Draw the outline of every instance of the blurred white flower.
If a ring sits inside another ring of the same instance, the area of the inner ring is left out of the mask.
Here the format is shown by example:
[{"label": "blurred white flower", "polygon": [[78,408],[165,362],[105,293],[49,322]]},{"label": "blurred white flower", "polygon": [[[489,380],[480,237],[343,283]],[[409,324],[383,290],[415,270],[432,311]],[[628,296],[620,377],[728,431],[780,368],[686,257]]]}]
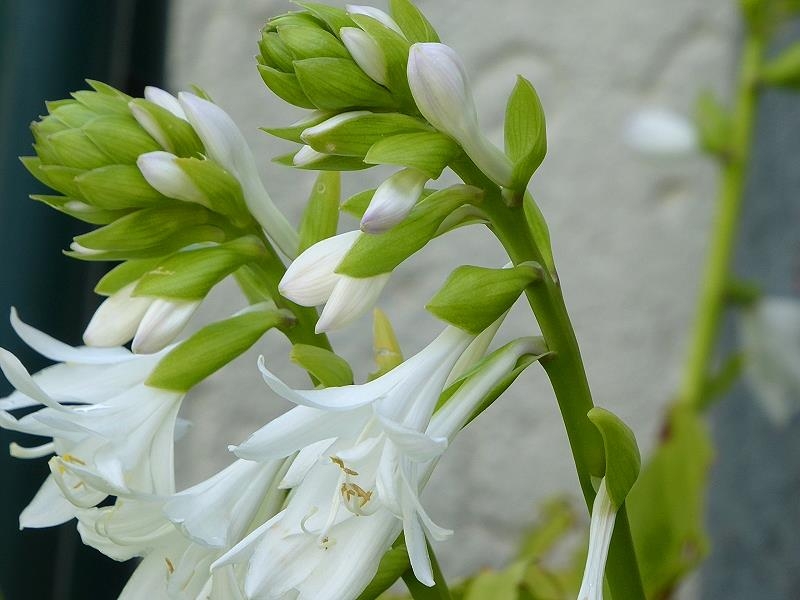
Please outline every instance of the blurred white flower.
[{"label": "blurred white flower", "polygon": [[746,379],[756,397],[771,420],[777,425],[784,425],[795,416],[800,408],[800,302],[796,298],[782,297],[763,297],[751,307],[743,309],[739,323],[739,330],[742,346],[746,356]]},{"label": "blurred white flower", "polygon": [[633,149],[645,155],[656,157],[680,157],[697,153],[699,149],[698,133],[692,123],[685,117],[677,113],[663,109],[655,108],[649,108],[641,110],[630,116],[624,128],[624,140]]}]

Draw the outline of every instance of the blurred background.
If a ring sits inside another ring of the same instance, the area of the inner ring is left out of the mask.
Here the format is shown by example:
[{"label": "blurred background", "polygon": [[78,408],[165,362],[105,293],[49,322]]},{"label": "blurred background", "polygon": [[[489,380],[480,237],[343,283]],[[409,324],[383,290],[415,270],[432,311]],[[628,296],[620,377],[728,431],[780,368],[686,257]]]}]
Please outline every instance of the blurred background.
[{"label": "blurred background", "polygon": [[[648,106],[689,114],[699,91],[710,88],[728,100],[735,76],[741,30],[733,0],[606,0],[602,2],[526,0],[475,1],[421,0],[417,3],[441,35],[463,58],[472,81],[482,127],[500,144],[505,101],[519,72],[535,84],[547,116],[549,153],[530,186],[550,226],[557,263],[596,403],[612,410],[634,429],[644,455],[655,445],[664,410],[677,386],[704,260],[716,186],[716,166],[698,155],[662,160],[645,159],[625,144],[623,130],[631,115]],[[45,110],[43,102],[84,87],[83,78],[101,79],[137,96],[146,83],[177,91],[197,83],[237,121],[260,160],[264,179],[274,200],[296,224],[315,175],[269,163],[291,147],[257,129],[294,122],[302,113],[273,97],[260,80],[253,57],[262,23],[292,6],[277,0],[191,0],[0,1],[0,249],[0,311],[14,304],[27,322],[75,344],[97,302],[88,292],[98,276],[60,255],[78,229],[72,221],[25,199],[40,190],[15,157],[30,153],[28,123]],[[448,577],[458,578],[485,566],[502,566],[514,555],[522,529],[533,523],[544,501],[566,494],[580,509],[577,481],[558,410],[543,373],[534,367],[455,441],[424,494],[436,522],[455,530],[454,538],[436,548]],[[717,449],[707,512],[713,541],[711,560],[679,593],[680,598],[794,599],[800,586],[800,446],[797,422],[775,427],[741,384],[710,415]],[[762,102],[736,269],[771,293],[797,295],[800,191],[800,101],[790,94],[769,91]],[[16,518],[47,472],[45,463],[13,461],[0,452],[0,587],[7,600],[114,598],[129,570],[81,547],[71,524],[57,531],[17,531]],[[270,337],[194,391],[182,412],[194,425],[177,446],[177,478],[181,487],[200,481],[231,461],[226,445],[238,442],[289,405],[268,392],[253,365],[259,353],[288,381],[303,385],[302,373],[285,358],[288,348],[279,336]],[[422,308],[454,266],[465,263],[496,267],[506,262],[502,251],[485,231],[469,227],[439,239],[396,271],[379,304],[393,321],[406,356],[426,345],[439,325]],[[366,317],[331,339],[362,379],[371,369],[371,322]],[[202,307],[194,327],[229,314],[245,302],[231,285],[222,284]],[[377,185],[389,172],[375,169],[344,176],[345,196]],[[497,342],[531,331],[530,317],[513,313]],[[0,344],[19,354],[28,367],[43,365],[24,352],[7,325],[1,324]],[[786,26],[775,41],[776,49],[800,37],[800,29]],[[342,227],[358,226],[344,217]]]}]

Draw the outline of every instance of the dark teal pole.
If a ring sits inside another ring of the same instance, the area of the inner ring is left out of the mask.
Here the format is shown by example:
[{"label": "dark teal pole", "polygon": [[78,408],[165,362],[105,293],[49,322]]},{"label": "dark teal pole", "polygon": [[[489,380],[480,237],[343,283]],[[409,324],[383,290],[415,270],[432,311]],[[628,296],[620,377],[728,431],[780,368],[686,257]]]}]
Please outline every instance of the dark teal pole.
[{"label": "dark teal pole", "polygon": [[[162,83],[167,4],[165,0],[0,0],[0,345],[12,351],[34,372],[48,363],[25,347],[14,337],[6,317],[10,306],[16,306],[24,320],[71,344],[80,343],[80,334],[97,301],[90,291],[99,274],[98,268],[64,257],[60,251],[69,246],[72,236],[85,230],[85,226],[27,198],[29,194],[46,192],[20,165],[17,156],[32,154],[29,123],[45,111],[44,100],[66,98],[70,91],[86,88],[84,78],[101,79],[131,94],[141,95],[144,85]],[[0,590],[7,600],[102,600],[116,597],[134,565],[117,563],[80,544],[73,522],[59,528],[18,531],[18,516],[48,474],[46,459],[23,461],[8,457],[7,444],[13,440],[29,445],[41,444],[43,440],[0,432]],[[6,381],[0,376],[0,396],[11,391]]]}]

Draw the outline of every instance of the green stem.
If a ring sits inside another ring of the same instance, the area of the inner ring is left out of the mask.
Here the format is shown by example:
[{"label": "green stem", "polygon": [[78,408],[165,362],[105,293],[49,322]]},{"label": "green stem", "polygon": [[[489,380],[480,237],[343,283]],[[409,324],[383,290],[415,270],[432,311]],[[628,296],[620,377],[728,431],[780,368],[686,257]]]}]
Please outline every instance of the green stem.
[{"label": "green stem", "polygon": [[402,575],[404,581],[411,595],[414,600],[451,600],[451,595],[433,550],[428,543],[428,552],[431,562],[434,579],[434,587],[427,587],[418,581],[410,568]]},{"label": "green stem", "polygon": [[[592,476],[602,476],[605,468],[604,452],[601,437],[587,417],[593,403],[578,345],[558,282],[547,276],[542,283],[527,288],[526,295],[553,356],[541,362],[551,382],[562,416],[573,455],[580,484],[587,506],[591,510],[596,493],[592,484]],[[490,217],[491,227],[515,264],[531,260],[543,264],[541,253],[532,238],[521,206],[509,207],[503,204],[499,189],[493,184],[469,161],[461,161],[453,168],[466,183],[480,187],[487,193],[480,208]],[[644,600],[644,594],[624,505],[619,511],[608,557],[606,575],[615,600]]]},{"label": "green stem", "polygon": [[716,219],[712,234],[711,245],[703,279],[692,338],[679,394],[679,402],[699,411],[704,404],[703,396],[726,302],[726,294],[730,277],[730,264],[739,221],[758,93],[757,81],[764,54],[764,33],[750,29],[744,44],[738,84],[738,89],[731,127],[729,155],[724,167],[716,211]]}]

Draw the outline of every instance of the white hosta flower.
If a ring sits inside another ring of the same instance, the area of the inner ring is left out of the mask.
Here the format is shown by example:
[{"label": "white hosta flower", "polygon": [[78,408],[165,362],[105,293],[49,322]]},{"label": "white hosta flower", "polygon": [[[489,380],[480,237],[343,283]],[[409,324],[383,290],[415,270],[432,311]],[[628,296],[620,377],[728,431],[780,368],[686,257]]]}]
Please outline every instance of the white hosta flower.
[{"label": "white hosta flower", "polygon": [[199,300],[170,300],[162,298],[156,298],[152,302],[143,316],[133,337],[132,348],[135,353],[148,354],[159,352],[175,339],[189,321],[201,303]]},{"label": "white hosta flower", "polygon": [[326,303],[316,327],[317,333],[338,329],[352,322],[371,308],[377,300],[389,277],[389,273],[367,278],[354,278],[335,273],[335,269],[361,234],[357,231],[351,231],[321,241],[308,248],[290,264],[279,285],[279,292],[287,298],[303,306],[315,306]]},{"label": "white hosta flower", "polygon": [[137,160],[137,166],[145,179],[152,187],[165,196],[183,201],[209,206],[209,202],[206,195],[177,163],[177,157],[173,154],[163,151],[155,151],[140,155]]},{"label": "white hosta flower", "polygon": [[656,157],[680,157],[696,153],[700,147],[696,130],[690,121],[682,115],[663,109],[651,108],[639,111],[630,117],[625,127],[624,136],[626,143],[633,149],[644,155]]},{"label": "white hosta flower", "polygon": [[[48,527],[68,520],[74,516],[76,506],[93,506],[104,499],[108,493],[93,488],[75,474],[79,470],[109,479],[121,491],[134,489],[149,493],[171,493],[173,484],[172,465],[172,441],[176,415],[182,395],[146,387],[143,382],[164,354],[139,357],[122,348],[99,349],[88,347],[72,348],[23,323],[12,312],[12,326],[26,343],[48,358],[65,362],[45,369],[31,377],[16,357],[8,351],[0,349],[0,368],[17,391],[0,401],[0,427],[53,439],[38,448],[23,448],[13,444],[12,453],[19,458],[33,458],[55,453],[50,465],[53,472],[20,517],[21,527]],[[18,419],[8,411],[39,404],[45,407]]]},{"label": "white hosta flower", "polygon": [[216,104],[189,93],[181,92],[178,99],[187,119],[193,127],[203,143],[209,157],[233,175],[241,185],[245,202],[250,212],[284,254],[290,258],[296,256],[299,240],[296,232],[277,208],[268,194],[259,177],[254,157],[242,134],[229,115]]},{"label": "white hosta flower", "polygon": [[356,27],[345,27],[340,29],[340,38],[356,63],[372,80],[379,84],[386,85],[387,81],[387,69],[386,60],[383,51],[371,36],[361,29]]},{"label": "white hosta flower", "polygon": [[603,581],[606,562],[618,508],[614,506],[606,488],[605,477],[601,482],[593,504],[590,524],[589,545],[585,568],[581,585],[577,600],[603,600]]},{"label": "white hosta flower", "polygon": [[405,37],[401,29],[394,19],[387,13],[377,8],[370,6],[349,4],[345,6],[348,15],[361,15],[369,17],[376,20],[386,27]]},{"label": "white hosta flower", "polygon": [[400,223],[407,216],[421,196],[425,185],[429,178],[425,173],[413,168],[406,168],[392,175],[377,188],[361,220],[360,226],[363,231],[370,233],[381,233]]},{"label": "white hosta flower", "polygon": [[512,164],[506,155],[489,141],[479,128],[476,109],[463,63],[453,49],[441,43],[415,43],[410,47],[407,71],[409,85],[416,104],[423,116],[437,129],[455,139],[480,169],[498,185],[510,186],[512,178]]},{"label": "white hosta flower", "polygon": [[746,357],[746,374],[748,383],[769,417],[777,425],[785,425],[800,411],[800,302],[796,298],[780,297],[764,297],[753,306],[742,311],[739,326],[739,331]]},{"label": "white hosta flower", "polygon": [[425,538],[444,539],[451,533],[433,523],[420,503],[419,494],[440,454],[491,388],[514,367],[520,355],[532,350],[528,341],[514,344],[488,361],[484,368],[466,381],[437,414],[430,418],[450,371],[474,337],[450,327],[425,349],[382,377],[366,384],[307,391],[291,390],[261,365],[266,382],[279,394],[300,405],[270,423],[233,450],[239,456],[254,460],[270,460],[299,451],[281,486],[295,488],[285,510],[253,532],[212,567],[248,564],[244,590],[249,597],[278,597],[295,592],[298,599],[355,599],[375,574],[380,559],[402,529],[414,572],[421,583],[434,584]]},{"label": "white hosta flower", "polygon": [[125,286],[104,300],[95,312],[82,336],[84,341],[88,346],[105,347],[121,346],[133,338],[143,317],[155,299],[151,297],[135,297],[131,295],[138,282],[134,282]]}]

